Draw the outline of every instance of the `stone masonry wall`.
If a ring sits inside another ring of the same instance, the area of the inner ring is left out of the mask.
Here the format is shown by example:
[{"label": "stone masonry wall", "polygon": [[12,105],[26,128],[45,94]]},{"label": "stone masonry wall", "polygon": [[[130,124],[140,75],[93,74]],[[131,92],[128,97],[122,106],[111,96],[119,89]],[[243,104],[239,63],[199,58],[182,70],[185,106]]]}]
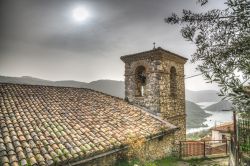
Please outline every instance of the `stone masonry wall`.
[{"label": "stone masonry wall", "polygon": [[[171,60],[166,59],[162,59],[162,63],[163,73],[162,77],[160,81],[160,105],[161,111],[160,111],[163,117],[169,122],[181,128],[181,130],[177,132],[178,138],[180,138],[184,140],[186,136],[186,123],[185,102],[185,94],[184,73],[184,65],[178,62]],[[176,90],[176,94],[177,95],[173,96],[170,94],[170,71],[171,67],[175,67],[177,75],[176,76],[177,86]]]},{"label": "stone masonry wall", "polygon": [[[144,146],[145,152],[145,154],[149,156],[151,160],[160,159],[167,156],[171,155],[172,150],[173,146],[174,139],[174,135],[173,133],[169,133],[161,138],[157,138],[147,141]],[[116,164],[117,162],[121,157],[122,156],[126,156],[127,150],[124,150],[118,153],[114,153],[88,162],[84,163],[79,163],[75,165],[82,166],[80,165],[89,166],[112,166]]]},{"label": "stone masonry wall", "polygon": [[150,141],[145,145],[146,147],[146,151],[149,155],[151,160],[153,160],[160,159],[164,157],[169,156],[172,154],[172,149],[174,145],[175,135],[173,133],[165,135],[163,138],[157,138]]}]

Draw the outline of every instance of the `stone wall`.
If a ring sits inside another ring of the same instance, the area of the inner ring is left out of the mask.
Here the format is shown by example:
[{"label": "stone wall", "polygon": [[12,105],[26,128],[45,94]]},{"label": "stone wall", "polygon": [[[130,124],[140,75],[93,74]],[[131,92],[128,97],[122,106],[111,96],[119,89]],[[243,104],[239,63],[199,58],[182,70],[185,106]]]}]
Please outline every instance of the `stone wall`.
[{"label": "stone wall", "polygon": [[[147,141],[144,146],[145,151],[145,155],[149,156],[148,157],[148,159],[153,160],[160,159],[167,156],[170,156],[172,151],[174,139],[174,133],[170,133],[166,135],[165,135],[162,137],[157,138]],[[72,166],[75,165],[82,166],[80,165],[89,166],[111,166],[116,164],[118,160],[125,156],[128,151],[128,149],[127,149],[122,150],[122,151],[114,153],[98,158],[91,160],[87,162],[82,163],[82,162],[71,163]]]},{"label": "stone wall", "polygon": [[174,133],[171,133],[161,138],[157,138],[152,140],[147,143],[145,148],[150,157],[151,161],[152,160],[160,159],[164,157],[169,156],[172,154],[172,149],[174,145],[174,141],[176,137],[175,137]]},{"label": "stone wall", "polygon": [[[160,106],[161,110],[160,111],[163,117],[169,122],[179,127],[180,127],[181,130],[176,133],[181,140],[185,140],[186,134],[186,123],[185,102],[185,94],[184,73],[184,64],[171,60],[170,60],[163,58],[162,60],[162,64],[163,72],[162,77],[160,81]],[[173,66],[176,70],[176,78],[177,84],[176,91],[176,95],[171,95],[170,90],[170,70]]]},{"label": "stone wall", "polygon": [[180,141],[186,140],[186,115],[184,115],[182,116],[176,117],[171,119],[167,119],[168,122],[174,125],[179,127],[181,129],[177,131],[176,131],[175,135],[176,139],[176,141],[182,140]]}]

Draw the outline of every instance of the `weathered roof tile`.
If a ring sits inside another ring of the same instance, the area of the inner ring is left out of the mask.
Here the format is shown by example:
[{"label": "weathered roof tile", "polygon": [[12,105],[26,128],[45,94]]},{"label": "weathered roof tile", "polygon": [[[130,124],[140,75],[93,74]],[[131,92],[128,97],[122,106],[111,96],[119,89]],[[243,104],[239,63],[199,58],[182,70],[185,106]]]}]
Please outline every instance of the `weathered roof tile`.
[{"label": "weathered roof tile", "polygon": [[2,164],[9,163],[9,160],[7,156],[3,156],[1,159]]},{"label": "weathered roof tile", "polygon": [[20,161],[21,160],[26,158],[26,157],[24,153],[22,152],[24,151],[21,151],[17,153],[17,155]]},{"label": "weathered roof tile", "polygon": [[17,153],[21,151],[23,151],[22,147],[18,147],[15,149]]},{"label": "weathered roof tile", "polygon": [[36,157],[30,157],[29,160],[31,165],[37,164],[37,162],[35,158]]},{"label": "weathered roof tile", "polygon": [[26,166],[28,164],[26,160],[27,159],[21,159],[21,162],[20,162],[22,166]]},{"label": "weathered roof tile", "polygon": [[9,153],[9,151],[13,151],[14,150],[14,146],[13,146],[12,142],[6,142],[6,149]]},{"label": "weathered roof tile", "polygon": [[3,163],[3,166],[10,166],[10,164],[8,163]]},{"label": "weathered roof tile", "polygon": [[17,157],[15,156],[17,155],[11,154],[13,155],[9,155],[9,159],[10,163],[13,163],[18,161]]}]

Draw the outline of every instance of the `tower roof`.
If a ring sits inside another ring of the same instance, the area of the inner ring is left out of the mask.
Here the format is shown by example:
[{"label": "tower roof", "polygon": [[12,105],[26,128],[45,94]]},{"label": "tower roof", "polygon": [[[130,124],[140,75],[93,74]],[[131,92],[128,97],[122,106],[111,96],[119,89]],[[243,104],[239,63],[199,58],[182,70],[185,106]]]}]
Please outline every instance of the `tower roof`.
[{"label": "tower roof", "polygon": [[121,56],[121,60],[126,63],[129,62],[137,60],[145,59],[150,58],[155,59],[168,58],[166,59],[176,60],[180,62],[185,63],[188,59],[182,56],[169,51],[164,49],[160,47],[158,47],[158,48],[147,51],[137,53],[133,54],[125,55],[126,56]]}]

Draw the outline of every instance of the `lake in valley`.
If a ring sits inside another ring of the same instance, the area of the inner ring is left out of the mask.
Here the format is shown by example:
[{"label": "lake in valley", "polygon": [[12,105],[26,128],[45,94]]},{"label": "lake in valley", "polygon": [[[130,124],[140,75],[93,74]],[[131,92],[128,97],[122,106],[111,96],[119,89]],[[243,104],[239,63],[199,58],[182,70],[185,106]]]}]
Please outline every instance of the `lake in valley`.
[{"label": "lake in valley", "polygon": [[[187,133],[192,133],[200,131],[207,129],[208,129],[215,126],[216,125],[220,125],[220,124],[225,122],[229,122],[233,120],[233,112],[231,111],[209,111],[205,110],[205,112],[211,114],[211,116],[207,117],[205,122],[203,124],[208,126],[206,127],[193,128],[187,129]],[[217,102],[203,102],[201,103],[195,103],[197,104],[203,109]]]}]

